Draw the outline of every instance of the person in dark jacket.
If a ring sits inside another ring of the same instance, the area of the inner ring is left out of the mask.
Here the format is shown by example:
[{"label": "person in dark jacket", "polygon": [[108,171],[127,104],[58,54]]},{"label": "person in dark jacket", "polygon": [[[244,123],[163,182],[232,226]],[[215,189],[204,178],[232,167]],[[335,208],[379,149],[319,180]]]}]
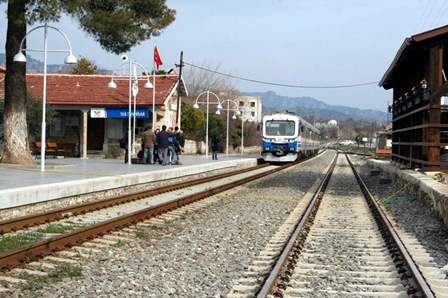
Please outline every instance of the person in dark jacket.
[{"label": "person in dark jacket", "polygon": [[214,160],[218,160],[218,153],[220,149],[220,140],[218,136],[217,135],[213,135],[211,140],[212,158]]},{"label": "person in dark jacket", "polygon": [[162,165],[167,165],[169,162],[168,151],[169,139],[168,141],[169,135],[169,134],[166,130],[167,127],[163,124],[161,132],[157,135],[156,141],[158,146],[159,157],[162,161]]},{"label": "person in dark jacket", "polygon": [[155,134],[154,151],[153,156],[154,154],[154,163],[158,163],[160,164],[162,163],[162,159],[159,156],[157,140],[157,137],[160,132],[160,130],[161,129],[157,128],[154,133]]},{"label": "person in dark jacket", "polygon": [[175,135],[175,147],[177,158],[177,165],[181,165],[180,160],[180,155],[182,154],[184,145],[185,145],[185,141],[183,135],[184,134],[180,131],[179,127],[176,126],[174,131]]},{"label": "person in dark jacket", "polygon": [[128,138],[128,132],[125,132],[124,136],[120,140],[119,144],[121,149],[124,149],[125,151],[124,163],[128,163],[128,148],[129,150],[128,143],[129,145]]},{"label": "person in dark jacket", "polygon": [[176,136],[171,126],[168,130],[168,135],[169,133],[168,140],[168,152],[169,156],[170,164],[177,164],[176,144],[177,143]]}]

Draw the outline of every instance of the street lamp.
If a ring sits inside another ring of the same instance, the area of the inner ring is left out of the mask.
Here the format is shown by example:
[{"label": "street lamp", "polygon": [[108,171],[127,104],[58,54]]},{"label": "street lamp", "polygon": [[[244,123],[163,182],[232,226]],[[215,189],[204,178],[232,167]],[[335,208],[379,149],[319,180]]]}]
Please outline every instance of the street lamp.
[{"label": "street lamp", "polygon": [[[144,89],[150,89],[154,86],[151,84],[147,69],[142,65],[124,55],[123,54],[122,60],[126,62],[121,65],[128,64],[128,77],[127,79],[129,83],[128,112],[128,157],[128,165],[131,165],[132,161],[131,160],[132,153],[134,152],[135,137],[136,123],[136,99],[138,92],[138,83],[137,68],[141,68],[146,76],[146,81],[144,85]],[[116,89],[118,87],[114,80],[120,80],[119,78],[115,78],[112,76],[110,81],[108,82],[107,87],[112,89]],[[132,118],[133,126],[131,129],[132,99],[133,97],[133,113]],[[153,115],[154,118],[154,111],[152,111]]]},{"label": "street lamp", "polygon": [[246,115],[247,117],[247,110],[244,108],[242,108],[238,111],[240,112],[239,114],[241,118],[242,123],[241,126],[241,151],[240,153],[242,157],[244,153],[244,123],[246,119],[247,121]]},{"label": "street lamp", "polygon": [[[48,52],[68,53],[64,60],[65,64],[77,64],[77,58],[73,54],[71,45],[69,40],[65,33],[55,27],[49,25],[45,23],[45,24],[36,27],[27,32],[25,36],[21,41],[18,53],[14,57],[12,61],[22,63],[26,63],[27,59],[23,52],[44,52],[44,62],[43,85],[43,100],[41,134],[41,162],[40,160],[41,171],[45,171],[45,162],[46,140],[46,104],[47,70],[47,56]],[[44,49],[37,49],[23,48],[23,44],[28,35],[37,30],[42,28],[44,29]],[[48,29],[54,30],[60,34],[65,40],[68,46],[68,50],[48,50]]]},{"label": "street lamp", "polygon": [[[212,104],[217,105],[217,112],[215,112],[219,115],[220,114],[220,110],[222,110],[222,107],[220,98],[216,94],[212,92],[207,90],[208,91],[204,91],[198,95],[193,105],[193,107],[197,109],[199,108],[199,104],[206,104],[206,142],[205,155],[207,160],[208,158],[208,152],[209,148],[208,144],[209,138],[209,105]],[[206,100],[205,102],[201,101],[199,101],[200,97],[205,94],[206,94]],[[210,95],[212,95],[215,97],[217,101],[210,102]]]},{"label": "street lamp", "polygon": [[[222,100],[222,105],[226,105],[224,104],[227,103],[227,107],[223,109],[223,110],[227,111],[227,115],[226,120],[227,120],[226,129],[226,154],[228,157],[229,153],[229,123],[230,111],[233,111],[234,113],[232,117],[232,119],[236,119],[240,112],[238,108],[238,104],[237,102],[233,100],[228,99],[223,101]],[[233,106],[233,108],[230,107],[230,104],[234,105]]]}]

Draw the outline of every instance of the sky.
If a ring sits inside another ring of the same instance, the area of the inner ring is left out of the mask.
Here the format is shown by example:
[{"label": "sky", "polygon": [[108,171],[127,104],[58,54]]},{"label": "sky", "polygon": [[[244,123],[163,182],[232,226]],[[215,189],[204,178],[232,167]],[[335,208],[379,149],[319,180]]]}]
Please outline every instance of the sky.
[{"label": "sky", "polygon": [[[391,62],[404,39],[409,36],[448,23],[448,1],[444,0],[249,0],[188,0],[167,0],[167,5],[177,11],[176,20],[157,37],[137,45],[128,53],[131,58],[151,68],[152,60],[152,47],[157,44],[166,69],[172,68],[178,63],[180,51],[184,50],[184,58],[187,62],[216,69],[222,72],[258,80],[297,85],[340,85],[379,81]],[[262,92],[272,90],[279,94],[295,97],[311,96],[330,104],[344,105],[385,111],[387,103],[391,101],[391,92],[382,89],[376,85],[346,89],[302,89],[271,86],[233,80],[233,84],[242,92]],[[67,34],[72,44],[75,55],[89,58],[103,68],[114,69],[121,64],[120,56],[109,53],[78,27],[77,21],[65,15],[56,26]],[[6,5],[2,4],[0,8],[5,14],[0,21],[0,47],[4,50],[7,24]],[[37,31],[29,37],[28,46],[35,48],[42,47],[43,33]],[[60,49],[61,38],[52,33],[49,40],[49,49]],[[49,63],[63,63],[64,55],[52,54],[49,58]],[[42,54],[32,54],[33,58],[43,60]]]}]

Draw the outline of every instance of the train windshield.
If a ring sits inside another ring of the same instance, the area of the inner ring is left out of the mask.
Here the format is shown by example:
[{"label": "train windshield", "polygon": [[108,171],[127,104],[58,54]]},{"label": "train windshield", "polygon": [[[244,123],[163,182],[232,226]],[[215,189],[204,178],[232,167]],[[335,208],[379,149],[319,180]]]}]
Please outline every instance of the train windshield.
[{"label": "train windshield", "polygon": [[294,136],[295,132],[295,123],[294,121],[282,120],[271,120],[266,122],[265,133],[268,136]]}]

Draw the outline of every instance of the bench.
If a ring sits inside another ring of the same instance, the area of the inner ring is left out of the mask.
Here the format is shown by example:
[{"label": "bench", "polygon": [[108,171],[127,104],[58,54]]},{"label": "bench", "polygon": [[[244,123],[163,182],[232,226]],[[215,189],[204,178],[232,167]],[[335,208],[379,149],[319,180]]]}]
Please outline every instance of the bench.
[{"label": "bench", "polygon": [[[64,149],[59,148],[58,144],[55,142],[47,142],[46,145],[45,151],[46,155],[56,156],[63,155],[64,155]],[[41,142],[35,142],[34,145],[34,154],[37,155],[41,153],[41,149],[42,147]]]}]

